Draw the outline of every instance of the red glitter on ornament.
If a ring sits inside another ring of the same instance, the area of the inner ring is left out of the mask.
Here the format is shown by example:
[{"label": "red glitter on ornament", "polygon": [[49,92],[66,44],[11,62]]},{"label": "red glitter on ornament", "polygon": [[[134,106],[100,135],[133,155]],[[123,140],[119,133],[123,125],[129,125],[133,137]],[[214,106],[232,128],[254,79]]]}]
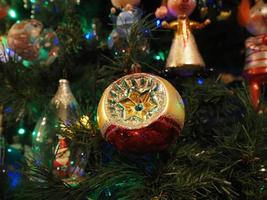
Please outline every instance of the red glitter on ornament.
[{"label": "red glitter on ornament", "polygon": [[132,130],[127,129],[113,125],[109,126],[107,130],[105,135],[107,139],[110,143],[114,144],[119,151],[127,152],[142,153],[150,152],[161,151],[169,147],[175,140],[180,134],[181,128],[178,123],[174,120],[166,117],[160,117],[157,121],[144,128]]}]

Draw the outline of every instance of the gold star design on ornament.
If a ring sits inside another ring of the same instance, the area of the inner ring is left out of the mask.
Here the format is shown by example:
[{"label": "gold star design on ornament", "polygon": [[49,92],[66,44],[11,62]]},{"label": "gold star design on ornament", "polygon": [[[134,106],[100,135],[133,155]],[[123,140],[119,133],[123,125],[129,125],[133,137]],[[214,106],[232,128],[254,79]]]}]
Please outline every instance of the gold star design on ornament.
[{"label": "gold star design on ornament", "polygon": [[118,102],[122,105],[124,109],[124,119],[125,121],[131,119],[133,119],[133,117],[137,117],[138,119],[143,121],[147,120],[148,114],[150,112],[155,108],[157,107],[157,105],[152,99],[150,90],[145,91],[143,92],[139,92],[135,90],[130,90],[129,94],[128,94],[127,98],[124,99]]}]

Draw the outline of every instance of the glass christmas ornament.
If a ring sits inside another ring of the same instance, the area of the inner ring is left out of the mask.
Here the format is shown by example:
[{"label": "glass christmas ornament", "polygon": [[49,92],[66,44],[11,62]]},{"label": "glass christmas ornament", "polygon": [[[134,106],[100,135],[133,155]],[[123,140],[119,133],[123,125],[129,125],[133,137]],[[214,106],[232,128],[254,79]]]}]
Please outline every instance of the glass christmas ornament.
[{"label": "glass christmas ornament", "polygon": [[127,10],[120,12],[120,13],[117,18],[116,23],[116,27],[121,37],[126,37],[130,34],[131,30],[131,25],[139,21],[141,17],[141,10],[137,8],[133,8],[132,10]]},{"label": "glass christmas ornament", "polygon": [[12,49],[19,55],[23,58],[32,61],[38,58],[39,43],[38,45],[40,35],[43,28],[43,24],[39,21],[35,20],[25,20],[18,23],[15,23],[9,30],[7,38],[9,47]]},{"label": "glass christmas ornament", "polygon": [[249,32],[255,36],[253,36],[248,38],[245,43],[246,49],[246,57],[245,66],[243,74],[247,80],[249,84],[249,86],[252,103],[255,109],[260,109],[260,98],[262,90],[263,85],[267,83],[267,36],[266,38],[267,30],[266,18],[267,14],[267,4],[262,0],[258,0],[254,5],[248,0],[242,0],[239,7],[239,11],[238,15],[240,24],[246,27]]},{"label": "glass christmas ornament", "polygon": [[207,20],[203,23],[194,22],[189,20],[189,16],[194,10],[196,6],[196,0],[189,0],[185,1],[181,0],[167,0],[155,13],[155,15],[161,18],[165,17],[168,12],[178,18],[171,23],[165,22],[167,21],[162,22],[162,27],[174,30],[175,32],[174,37],[166,64],[166,71],[176,72],[181,75],[191,75],[194,71],[203,69],[206,66],[199,51],[192,31],[194,29],[201,29],[211,22]]},{"label": "glass christmas ornament", "polygon": [[108,141],[116,146],[119,151],[130,152],[137,152],[142,153],[147,152],[160,151],[166,149],[175,139],[180,133],[183,127],[185,114],[183,101],[176,89],[167,81],[160,77],[144,73],[135,73],[123,77],[113,83],[104,91],[98,107],[98,124],[103,137]]},{"label": "glass christmas ornament", "polygon": [[78,181],[80,177],[84,176],[84,170],[86,166],[87,157],[86,153],[82,148],[78,147],[71,143],[70,139],[65,137],[60,134],[61,131],[70,131],[66,129],[66,125],[70,125],[76,123],[79,111],[79,107],[77,102],[70,89],[68,80],[63,79],[59,81],[59,86],[57,91],[55,95],[52,99],[48,109],[43,116],[39,119],[33,132],[33,151],[34,157],[37,163],[45,166],[52,170],[54,173],[69,183],[74,183]]},{"label": "glass christmas ornament", "polygon": [[[112,1],[112,3],[115,8],[111,8],[111,17],[114,24],[115,25],[113,30],[110,35],[108,41],[108,47],[114,52],[115,56],[119,56],[122,53],[124,53],[128,51],[129,46],[127,41],[131,33],[132,27],[132,25],[136,23],[140,20],[142,15],[142,10],[137,6],[140,4],[140,0],[125,0],[127,1],[121,0]],[[116,9],[116,8],[121,10],[117,17],[117,15],[115,15]],[[140,46],[140,51],[142,48],[140,44]],[[143,39],[146,40],[146,38]],[[148,49],[148,47],[145,48]],[[140,37],[142,36],[137,36]]]},{"label": "glass christmas ornament", "polygon": [[24,59],[32,62],[32,64],[48,65],[52,63],[58,55],[59,47],[59,42],[55,32],[51,29],[43,29],[43,25],[40,21],[33,19],[29,20],[24,20],[13,25],[8,32],[7,39],[9,48]]}]

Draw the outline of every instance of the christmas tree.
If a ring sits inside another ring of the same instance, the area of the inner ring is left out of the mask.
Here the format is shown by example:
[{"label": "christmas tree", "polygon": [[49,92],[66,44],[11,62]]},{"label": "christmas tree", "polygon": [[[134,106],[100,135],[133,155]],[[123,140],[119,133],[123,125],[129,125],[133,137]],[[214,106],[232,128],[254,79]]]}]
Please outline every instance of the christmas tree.
[{"label": "christmas tree", "polygon": [[267,27],[265,22],[266,18],[267,4],[266,0],[162,0],[151,1],[129,0],[96,1],[86,0],[1,0],[0,5],[0,192],[0,199],[91,200],[115,200],[119,199],[170,200],[229,199],[237,200],[266,199],[267,176],[266,172],[267,162],[267,125],[265,89],[267,65],[265,56]]}]

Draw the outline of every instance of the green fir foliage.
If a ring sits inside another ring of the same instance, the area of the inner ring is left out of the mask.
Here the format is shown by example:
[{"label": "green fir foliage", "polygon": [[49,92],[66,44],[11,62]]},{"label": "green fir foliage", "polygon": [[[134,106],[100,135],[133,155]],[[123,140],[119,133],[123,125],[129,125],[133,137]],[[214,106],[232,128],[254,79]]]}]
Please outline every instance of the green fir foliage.
[{"label": "green fir foliage", "polygon": [[[266,150],[267,138],[267,114],[257,114],[252,107],[245,83],[240,84],[237,88],[228,87],[216,79],[216,72],[198,82],[199,77],[193,76],[185,79],[166,77],[177,89],[185,101],[186,117],[185,126],[177,140],[167,151],[147,154],[134,154],[118,152],[114,147],[103,140],[97,126],[96,113],[98,102],[105,88],[113,81],[126,74],[133,64],[141,63],[143,71],[163,76],[164,57],[169,48],[169,44],[172,34],[168,31],[159,31],[152,34],[155,29],[153,16],[149,15],[133,25],[132,30],[126,42],[129,47],[126,52],[114,58],[114,53],[107,49],[106,39],[111,29],[111,25],[104,31],[100,22],[96,24],[97,35],[103,39],[95,38],[88,41],[84,36],[87,32],[92,30],[90,24],[98,21],[92,17],[99,17],[96,10],[100,10],[100,15],[108,12],[110,4],[103,6],[102,1],[91,1],[81,0],[82,6],[59,4],[59,14],[52,13],[50,3],[35,17],[44,22],[45,26],[54,28],[58,35],[61,48],[59,58],[50,66],[35,66],[26,67],[16,59],[7,63],[0,63],[0,102],[6,108],[11,108],[12,112],[6,115],[6,128],[7,137],[12,138],[12,130],[18,126],[19,121],[23,120],[28,129],[32,129],[35,123],[47,106],[56,89],[58,79],[63,78],[70,80],[73,93],[79,102],[84,113],[74,125],[67,125],[63,135],[71,140],[71,146],[83,147],[89,155],[86,176],[76,185],[69,184],[63,181],[47,168],[34,159],[26,160],[21,171],[23,175],[22,181],[16,189],[11,188],[3,190],[3,199],[28,200],[32,199],[45,200],[199,200],[262,200],[267,199],[266,189],[267,185],[267,154]],[[22,5],[16,1],[5,1],[16,8],[20,19],[29,17],[31,13],[23,11]],[[15,20],[9,18],[4,22],[0,21],[1,33],[4,34]],[[224,41],[226,36],[220,38],[222,29],[215,28],[220,24],[216,23],[209,30]],[[229,8],[235,13],[238,1],[225,1]],[[151,41],[149,53],[143,54],[139,47]],[[243,54],[239,51],[241,46],[237,41],[234,49],[240,58]],[[207,39],[200,41],[200,46],[210,48]],[[85,124],[81,121],[85,114],[90,116],[90,120]],[[212,18],[219,13],[213,8],[209,14]],[[0,178],[1,192],[7,182]],[[157,52],[161,56],[158,62],[152,59]],[[102,22],[109,23],[107,17],[102,17]],[[157,1],[153,8],[159,5],[161,1]],[[142,6],[146,8],[146,1]],[[28,136],[23,143],[27,143]],[[193,17],[197,18],[197,12]],[[220,41],[219,46],[224,42]]]}]

